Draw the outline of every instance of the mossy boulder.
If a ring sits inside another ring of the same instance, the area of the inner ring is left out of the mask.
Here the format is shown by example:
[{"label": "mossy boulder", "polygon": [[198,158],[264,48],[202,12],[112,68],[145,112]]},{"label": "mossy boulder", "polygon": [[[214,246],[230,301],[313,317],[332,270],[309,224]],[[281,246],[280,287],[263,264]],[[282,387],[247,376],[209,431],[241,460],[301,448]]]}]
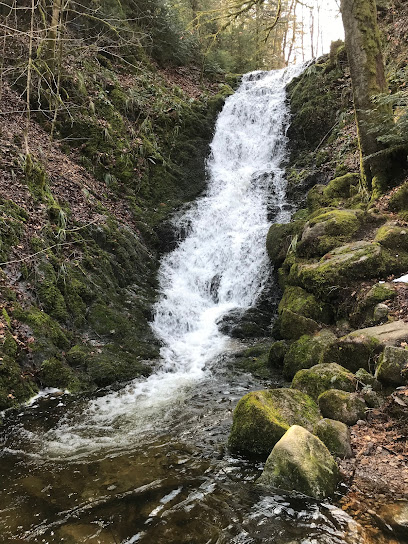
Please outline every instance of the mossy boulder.
[{"label": "mossy boulder", "polygon": [[389,222],[384,225],[378,229],[375,237],[375,241],[380,243],[383,246],[389,249],[399,251],[408,251],[408,227],[403,227],[399,226],[396,222]]},{"label": "mossy boulder", "polygon": [[376,338],[352,333],[338,339],[327,346],[322,355],[321,363],[338,363],[352,372],[356,372],[359,368],[363,368],[367,370],[374,369],[377,358],[382,349],[381,345]]},{"label": "mossy boulder", "polygon": [[363,419],[367,408],[365,402],[356,394],[333,388],[322,393],[318,399],[319,406],[323,416],[327,418],[329,417],[342,422],[348,425],[354,425],[359,420]]},{"label": "mossy boulder", "polygon": [[355,173],[349,173],[342,176],[337,177],[331,180],[325,188],[323,192],[324,197],[328,200],[339,199],[347,199],[353,196],[357,192],[360,179],[360,175]]},{"label": "mossy boulder", "polygon": [[325,364],[318,364],[308,369],[304,369],[297,372],[293,379],[291,387],[305,393],[317,401],[320,395],[327,390],[335,388],[347,391],[354,391],[356,387],[357,383],[354,375],[345,368],[335,363],[327,363]]},{"label": "mossy boulder", "polygon": [[391,346],[386,346],[377,366],[375,377],[380,381],[391,385],[398,386],[407,384],[408,380],[408,350],[403,348]]},{"label": "mossy boulder", "polygon": [[394,192],[390,199],[388,204],[388,208],[392,211],[396,212],[407,211],[408,209],[408,183],[404,183],[396,192]]},{"label": "mossy boulder", "polygon": [[21,368],[14,358],[4,354],[2,354],[2,359],[0,362],[0,411],[9,408],[27,400],[35,394],[38,390],[37,386],[34,384],[29,375],[23,374]]},{"label": "mossy boulder", "polygon": [[320,301],[312,294],[301,288],[302,287],[288,285],[285,289],[277,311],[281,314],[285,310],[289,310],[294,313],[304,316],[318,322],[330,323],[332,316],[332,312],[329,305]]},{"label": "mossy boulder", "polygon": [[259,483],[288,491],[294,491],[318,499],[323,499],[333,494],[340,479],[339,471],[336,463],[329,451],[322,441],[301,426],[293,425],[285,434],[274,447],[266,462],[262,475],[258,480]]},{"label": "mossy boulder", "polygon": [[268,366],[274,368],[278,368],[282,367],[284,360],[285,355],[288,350],[288,345],[286,341],[282,340],[273,343],[270,347],[268,355]]},{"label": "mossy boulder", "polygon": [[322,256],[334,248],[341,246],[350,241],[360,228],[362,212],[354,210],[348,210],[330,209],[326,211],[323,208],[322,213],[316,212],[305,226],[302,235],[301,239],[297,246],[297,255],[308,258]]},{"label": "mossy boulder", "polygon": [[280,334],[282,338],[289,340],[295,340],[304,334],[311,335],[319,331],[321,327],[317,322],[312,319],[305,317],[290,310],[284,309],[278,319]]},{"label": "mossy boulder", "polygon": [[296,236],[303,226],[303,222],[297,221],[285,224],[275,223],[270,227],[267,235],[266,246],[269,258],[276,268],[280,267],[285,259],[293,238]]},{"label": "mossy boulder", "polygon": [[360,296],[355,310],[350,318],[353,325],[360,327],[363,325],[367,326],[369,325],[376,324],[374,315],[375,309],[378,305],[387,301],[394,299],[396,295],[395,285],[391,283],[378,283],[373,285],[369,291]]},{"label": "mossy boulder", "polygon": [[316,404],[312,399],[302,392],[291,389],[281,389],[257,391],[249,393],[240,399],[234,411],[232,428],[228,442],[230,449],[235,452],[252,457],[260,457],[266,459],[276,442],[281,438],[291,425],[297,424],[310,429],[321,417]]},{"label": "mossy boulder", "polygon": [[323,352],[330,344],[336,340],[336,336],[330,331],[325,329],[314,336],[305,335],[301,336],[298,340],[292,343],[284,358],[283,374],[285,378],[292,379],[299,370],[310,368],[320,362],[320,359]]},{"label": "mossy boulder", "polygon": [[39,378],[43,386],[45,387],[66,388],[74,378],[72,369],[63,363],[62,361],[55,358],[50,358],[42,363],[40,370]]},{"label": "mossy boulder", "polygon": [[292,265],[288,280],[289,284],[299,285],[312,292],[317,296],[322,296],[327,297],[339,287],[348,286],[351,278],[354,280],[367,279],[377,276],[382,265],[381,245],[365,241],[359,241],[353,243],[347,244],[334,250],[327,254],[319,261],[315,263],[296,263]]},{"label": "mossy boulder", "polygon": [[353,456],[353,454],[350,442],[350,432],[346,424],[336,420],[324,418],[315,425],[313,432],[326,446],[332,455],[342,458],[349,458]]}]

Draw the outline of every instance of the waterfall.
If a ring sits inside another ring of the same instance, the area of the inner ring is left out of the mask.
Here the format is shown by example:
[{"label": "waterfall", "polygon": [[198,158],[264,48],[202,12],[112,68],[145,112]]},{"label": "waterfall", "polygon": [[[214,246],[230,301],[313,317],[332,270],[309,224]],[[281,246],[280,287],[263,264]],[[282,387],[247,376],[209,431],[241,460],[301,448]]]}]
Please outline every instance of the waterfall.
[{"label": "waterfall", "polygon": [[80,413],[68,413],[57,426],[41,435],[28,434],[26,438],[39,444],[44,455],[53,457],[76,458],[105,448],[117,450],[139,440],[143,432],[157,431],[159,424],[171,425],[172,408],[187,398],[191,389],[211,373],[210,364],[228,348],[229,338],[218,330],[217,321],[232,309],[247,309],[254,305],[268,277],[269,266],[265,249],[265,241],[269,224],[268,209],[275,210],[275,222],[289,221],[290,215],[286,205],[283,164],[286,154],[286,131],[289,121],[285,90],[286,84],[302,71],[303,67],[294,67],[286,70],[267,72],[258,71],[245,75],[238,90],[228,98],[217,120],[210,156],[207,163],[208,183],[207,193],[176,220],[176,227],[188,233],[175,250],[163,258],[160,269],[160,297],[156,304],[152,328],[163,344],[161,366],[146,380],[135,380],[118,392],[111,393],[90,401]]}]

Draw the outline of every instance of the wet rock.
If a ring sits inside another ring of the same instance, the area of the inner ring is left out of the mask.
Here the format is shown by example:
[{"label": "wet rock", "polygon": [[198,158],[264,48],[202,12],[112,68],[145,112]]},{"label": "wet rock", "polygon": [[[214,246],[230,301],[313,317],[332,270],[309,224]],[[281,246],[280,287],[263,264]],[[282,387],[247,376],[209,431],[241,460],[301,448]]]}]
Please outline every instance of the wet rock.
[{"label": "wet rock", "polygon": [[382,355],[376,370],[376,378],[382,382],[397,386],[406,384],[408,377],[408,350],[402,348],[391,346],[387,346]]},{"label": "wet rock", "polygon": [[280,267],[285,259],[290,245],[293,238],[303,227],[304,222],[295,221],[290,223],[284,224],[275,223],[270,228],[267,235],[266,246],[269,258],[276,268]]},{"label": "wet rock", "polygon": [[257,482],[289,491],[295,491],[318,499],[322,499],[333,494],[339,481],[339,471],[336,463],[329,451],[321,440],[302,427],[294,424],[285,434],[274,447],[266,462],[263,473]]},{"label": "wet rock", "polygon": [[332,312],[329,305],[317,300],[315,296],[298,286],[287,286],[284,291],[282,298],[279,304],[278,311],[280,315],[285,310],[287,310],[318,322],[330,323],[332,316]]},{"label": "wet rock", "polygon": [[354,391],[357,383],[355,376],[345,368],[335,363],[319,364],[314,366],[309,369],[299,370],[293,379],[291,387],[307,394],[314,399],[317,400],[321,394],[329,389],[335,388],[346,391]]},{"label": "wet rock", "polygon": [[408,501],[403,500],[390,503],[382,506],[377,513],[377,516],[379,520],[385,527],[396,535],[401,538],[408,539]]},{"label": "wet rock", "polygon": [[330,389],[319,396],[318,401],[321,412],[324,417],[328,417],[342,422],[348,425],[354,425],[359,420],[365,418],[366,406],[365,402],[354,393],[343,391],[336,389]]},{"label": "wet rock", "polygon": [[350,441],[350,432],[346,424],[336,420],[324,418],[315,425],[313,433],[326,445],[330,453],[338,457],[345,458],[349,458],[353,456]]},{"label": "wet rock", "polygon": [[300,425],[312,430],[315,423],[321,418],[319,410],[316,404],[310,397],[299,391],[284,388],[282,389],[257,391],[249,393],[240,399],[234,411],[232,428],[228,443],[231,450],[251,457],[261,457],[265,459],[269,454],[276,443],[285,433],[292,424]]},{"label": "wet rock", "polygon": [[310,368],[319,363],[323,351],[336,340],[336,336],[330,331],[325,329],[314,336],[304,335],[301,337],[291,345],[284,358],[284,362],[283,373],[285,378],[292,379],[299,370]]}]

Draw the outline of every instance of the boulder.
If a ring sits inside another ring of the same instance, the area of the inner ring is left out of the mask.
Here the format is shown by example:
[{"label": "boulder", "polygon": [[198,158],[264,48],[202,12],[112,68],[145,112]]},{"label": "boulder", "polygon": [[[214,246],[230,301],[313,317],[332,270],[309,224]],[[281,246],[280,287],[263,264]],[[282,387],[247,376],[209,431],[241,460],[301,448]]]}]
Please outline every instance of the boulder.
[{"label": "boulder", "polygon": [[407,384],[408,372],[408,350],[402,348],[391,346],[387,346],[384,351],[379,361],[376,371],[375,377],[380,381],[388,384],[398,386]]},{"label": "boulder", "polygon": [[329,305],[317,300],[314,295],[297,286],[287,286],[285,289],[281,300],[278,309],[280,315],[284,310],[288,310],[292,312],[319,322],[330,323],[332,316],[332,312]]},{"label": "boulder", "polygon": [[352,322],[355,327],[359,327],[363,324],[368,325],[373,325],[377,323],[376,319],[381,318],[378,314],[378,309],[376,317],[374,315],[375,309],[378,305],[395,298],[396,294],[395,284],[390,283],[378,283],[373,285],[369,291],[360,297],[355,311],[351,317]]},{"label": "boulder", "polygon": [[378,344],[387,345],[399,345],[403,342],[408,340],[408,323],[401,320],[398,320],[390,323],[356,330],[348,336],[353,337],[359,337],[364,336],[376,340]]},{"label": "boulder", "polygon": [[331,389],[326,391],[319,396],[318,401],[321,412],[324,417],[328,417],[342,422],[348,425],[354,425],[359,420],[365,418],[366,404],[356,393],[351,393],[336,389]]},{"label": "boulder", "polygon": [[327,199],[343,198],[347,199],[354,195],[357,191],[360,180],[360,175],[355,173],[349,173],[342,176],[335,178],[329,182],[327,186],[323,189],[323,194]]},{"label": "boulder", "polygon": [[320,209],[313,214],[303,230],[302,236],[297,246],[297,254],[302,257],[311,257],[322,256],[335,247],[343,246],[347,241],[348,243],[360,228],[360,217],[363,212],[356,210],[332,209]]},{"label": "boulder", "polygon": [[285,259],[292,240],[297,233],[303,226],[303,221],[300,225],[297,221],[285,224],[274,223],[270,228],[267,235],[266,246],[268,255],[272,263],[276,268],[280,267]]},{"label": "boulder", "polygon": [[350,392],[356,390],[357,381],[354,375],[345,368],[335,363],[318,364],[310,368],[298,371],[293,379],[291,387],[305,393],[314,399],[317,400],[322,393],[333,388],[339,389]]},{"label": "boulder", "polygon": [[293,425],[285,434],[274,447],[267,460],[262,474],[257,482],[288,491],[293,491],[307,495],[316,499],[323,499],[333,494],[340,479],[337,465],[327,448],[321,440],[302,427]]},{"label": "boulder", "polygon": [[313,320],[286,309],[284,309],[278,319],[279,321],[279,332],[283,339],[294,340],[305,334],[313,334],[322,328],[317,322]]},{"label": "boulder", "polygon": [[285,341],[281,340],[273,343],[270,347],[268,355],[268,366],[274,368],[281,368],[283,365],[285,355],[288,349],[288,345]]},{"label": "boulder", "polygon": [[292,265],[288,279],[288,283],[302,286],[317,296],[329,296],[332,291],[337,287],[348,286],[350,282],[350,277],[354,280],[363,279],[368,279],[375,276],[378,276],[378,272],[382,265],[382,257],[380,244],[364,241],[359,241],[344,245],[324,255],[320,261],[313,263],[296,263]]},{"label": "boulder", "polygon": [[300,425],[312,430],[315,423],[321,418],[319,410],[315,402],[305,394],[295,389],[281,389],[257,391],[246,394],[238,403],[233,415],[233,423],[228,443],[231,450],[252,457],[260,457],[266,459],[275,444],[285,433],[290,426],[295,424]]},{"label": "boulder", "polygon": [[389,222],[384,225],[378,229],[375,237],[375,241],[380,243],[383,246],[389,249],[408,252],[408,227],[403,227],[399,226],[396,222]]},{"label": "boulder", "polygon": [[360,384],[364,387],[365,386],[370,386],[374,391],[378,391],[382,389],[381,383],[375,378],[376,377],[364,369],[360,368],[355,374],[355,376],[359,383]]},{"label": "boulder", "polygon": [[330,331],[325,329],[314,336],[305,335],[301,336],[298,340],[292,343],[284,358],[283,373],[285,378],[292,379],[299,370],[310,368],[320,362],[320,359],[323,352],[328,346],[336,340],[336,336]]},{"label": "boulder", "polygon": [[314,428],[314,433],[326,446],[332,455],[343,458],[349,458],[353,456],[353,454],[350,442],[350,432],[346,424],[336,420],[325,418],[317,423]]},{"label": "boulder", "polygon": [[331,343],[324,351],[321,358],[321,363],[336,363],[340,364],[352,372],[356,372],[359,368],[363,368],[367,370],[374,369],[375,362],[382,348],[378,340],[374,337],[367,336],[363,334],[359,335],[355,331]]}]

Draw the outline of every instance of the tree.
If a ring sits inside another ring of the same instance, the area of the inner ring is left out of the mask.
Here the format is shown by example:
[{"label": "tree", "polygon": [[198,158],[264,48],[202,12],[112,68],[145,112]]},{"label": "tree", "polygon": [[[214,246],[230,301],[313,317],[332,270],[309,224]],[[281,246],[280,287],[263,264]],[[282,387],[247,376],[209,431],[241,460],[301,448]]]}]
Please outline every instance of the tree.
[{"label": "tree", "polygon": [[387,105],[374,105],[373,98],[380,94],[388,92],[378,26],[375,0],[341,0],[341,10],[345,34],[345,42],[348,55],[353,91],[353,96],[358,132],[361,162],[361,171],[364,184],[371,191],[374,198],[383,192],[389,184],[389,159],[384,146],[379,139],[385,128],[393,123],[391,108]]}]

